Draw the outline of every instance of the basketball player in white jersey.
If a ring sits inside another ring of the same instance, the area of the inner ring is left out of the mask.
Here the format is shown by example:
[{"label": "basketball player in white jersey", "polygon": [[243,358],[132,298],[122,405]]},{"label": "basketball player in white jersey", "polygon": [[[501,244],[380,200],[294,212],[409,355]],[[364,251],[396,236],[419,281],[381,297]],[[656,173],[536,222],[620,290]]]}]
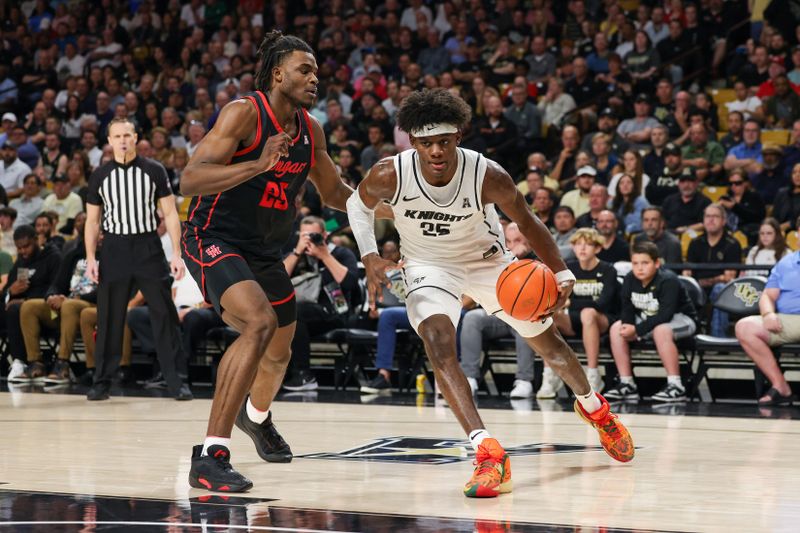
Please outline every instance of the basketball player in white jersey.
[{"label": "basketball player in white jersey", "polygon": [[[397,125],[409,134],[413,148],[376,164],[347,202],[348,216],[366,268],[371,306],[386,282],[385,271],[402,267],[406,289],[406,304],[410,322],[422,339],[439,387],[475,449],[477,466],[463,493],[470,497],[493,497],[511,490],[510,460],[502,447],[486,430],[473,401],[471,390],[457,360],[455,335],[461,308],[461,294],[465,294],[513,327],[576,393],[575,411],[598,431],[602,446],[613,459],[627,463],[634,457],[633,439],[602,396],[592,390],[578,360],[555,327],[550,316],[562,308],[576,279],[565,265],[547,228],[532,214],[508,173],[498,164],[476,152],[459,148],[461,127],[471,119],[467,103],[443,89],[412,93],[398,109]],[[532,322],[516,320],[502,311],[495,294],[495,281],[514,257],[505,247],[495,204],[516,223],[537,254],[556,275],[559,286],[559,300],[543,319]],[[374,231],[374,210],[381,201],[391,205],[401,241],[401,265],[379,257]]]}]

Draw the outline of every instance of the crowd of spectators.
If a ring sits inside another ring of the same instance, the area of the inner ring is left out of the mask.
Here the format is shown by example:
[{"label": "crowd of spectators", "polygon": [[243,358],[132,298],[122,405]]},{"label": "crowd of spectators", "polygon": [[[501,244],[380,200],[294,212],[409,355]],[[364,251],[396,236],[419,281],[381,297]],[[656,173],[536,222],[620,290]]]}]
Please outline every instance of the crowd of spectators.
[{"label": "crowd of spectators", "polygon": [[[796,242],[800,209],[800,22],[783,2],[652,0],[351,0],[101,0],[31,0],[1,4],[0,77],[0,208],[0,272],[5,296],[46,297],[47,285],[37,294],[22,292],[14,262],[24,260],[14,231],[31,224],[37,251],[50,250],[62,257],[80,240],[87,176],[112,154],[106,140],[106,125],[115,117],[128,117],[137,126],[139,155],[153,158],[165,165],[177,196],[182,170],[225,104],[254,89],[259,45],[266,31],[276,29],[305,38],[316,52],[320,91],[311,113],[323,126],[330,152],[345,181],[355,187],[376,161],[410,147],[408,136],[393,123],[398,106],[411,91],[440,86],[462,97],[474,110],[461,144],[500,162],[514,178],[534,211],[550,229],[566,258],[574,259],[570,238],[578,228],[596,228],[602,242],[596,257],[610,263],[630,260],[629,243],[655,242],[663,263],[700,262],[775,263]],[[320,216],[327,236],[338,245],[353,248],[345,215],[324,207],[310,183],[303,194],[300,216]],[[709,294],[737,274],[733,269],[693,271]],[[382,223],[377,232],[380,242],[397,240],[391,224]],[[713,319],[716,334],[730,331],[724,316]],[[36,361],[22,346],[19,359]]]}]

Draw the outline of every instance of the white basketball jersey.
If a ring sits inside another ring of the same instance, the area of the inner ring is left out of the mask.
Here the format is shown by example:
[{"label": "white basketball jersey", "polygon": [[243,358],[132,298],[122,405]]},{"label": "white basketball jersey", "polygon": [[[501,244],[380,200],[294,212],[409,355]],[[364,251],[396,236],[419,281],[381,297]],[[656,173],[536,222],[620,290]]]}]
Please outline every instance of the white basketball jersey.
[{"label": "white basketball jersey", "polygon": [[435,187],[426,182],[422,174],[416,150],[412,149],[402,152],[395,157],[395,167],[397,178],[397,188],[390,204],[394,213],[396,228],[400,236],[400,248],[402,257],[416,260],[471,261],[487,258],[505,252],[503,232],[493,204],[482,205],[481,194],[487,163],[485,157],[475,151],[457,148],[457,167],[453,178],[450,183],[442,187]]}]

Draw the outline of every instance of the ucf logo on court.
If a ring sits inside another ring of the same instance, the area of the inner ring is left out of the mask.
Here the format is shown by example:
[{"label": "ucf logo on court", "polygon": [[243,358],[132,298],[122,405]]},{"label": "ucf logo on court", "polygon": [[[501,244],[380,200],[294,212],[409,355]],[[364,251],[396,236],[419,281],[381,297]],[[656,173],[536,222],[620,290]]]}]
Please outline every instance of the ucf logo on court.
[{"label": "ucf logo on court", "polygon": [[734,283],[735,287],[734,296],[741,301],[747,306],[750,307],[754,305],[758,300],[760,298],[761,292],[759,291],[749,283],[745,282],[746,283]]},{"label": "ucf logo on court", "polygon": [[[449,439],[399,436],[379,438],[365,444],[337,453],[315,453],[298,456],[304,458],[339,460],[350,460],[429,464],[446,464],[474,460],[474,453],[468,440],[462,439]],[[601,446],[537,443],[504,448],[510,456],[525,456],[543,454],[586,452],[603,450]]]}]

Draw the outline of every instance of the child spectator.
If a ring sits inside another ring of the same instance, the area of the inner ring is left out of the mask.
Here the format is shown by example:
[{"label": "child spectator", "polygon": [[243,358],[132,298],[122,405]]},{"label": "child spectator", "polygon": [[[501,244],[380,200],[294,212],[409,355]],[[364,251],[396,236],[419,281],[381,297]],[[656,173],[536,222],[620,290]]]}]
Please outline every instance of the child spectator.
[{"label": "child spectator", "polygon": [[696,329],[694,305],[676,275],[660,268],[659,252],[655,244],[648,242],[638,242],[634,246],[631,256],[632,271],[626,275],[621,290],[622,302],[621,318],[611,326],[610,335],[611,349],[620,377],[620,383],[604,395],[610,400],[639,400],[639,394],[632,372],[630,345],[641,340],[652,339],[667,374],[667,385],[651,398],[656,402],[679,402],[687,400],[686,392],[680,376],[678,351],[675,341],[692,335]]},{"label": "child spectator", "polygon": [[599,392],[603,390],[603,382],[599,372],[598,364],[600,348],[600,338],[616,320],[619,314],[620,297],[616,271],[613,265],[597,258],[604,241],[596,229],[581,228],[570,239],[577,260],[567,261],[567,266],[577,278],[568,306],[560,313],[554,316],[554,321],[560,332],[566,336],[581,336],[587,359],[587,376],[592,389]]}]

